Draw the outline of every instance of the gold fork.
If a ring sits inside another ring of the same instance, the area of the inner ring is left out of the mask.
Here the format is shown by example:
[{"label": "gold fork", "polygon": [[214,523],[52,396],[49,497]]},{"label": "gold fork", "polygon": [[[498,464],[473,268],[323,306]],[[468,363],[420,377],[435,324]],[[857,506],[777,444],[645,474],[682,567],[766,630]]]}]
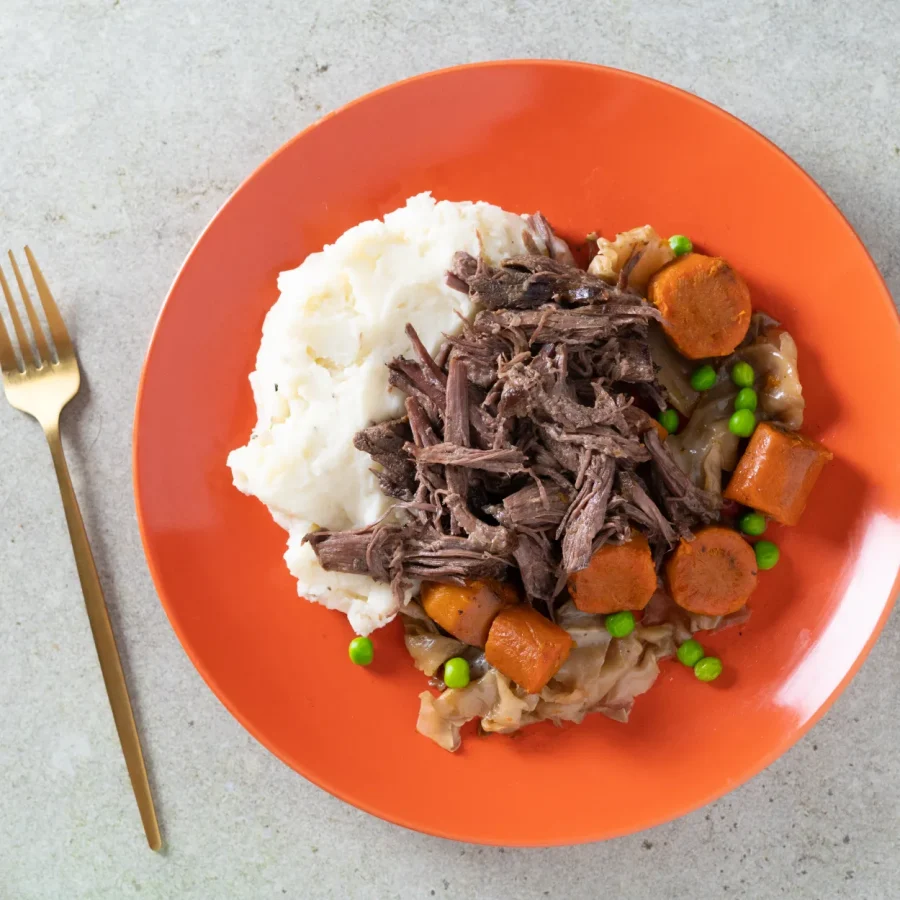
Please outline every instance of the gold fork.
[{"label": "gold fork", "polygon": [[14,256],[8,252],[13,272],[21,294],[34,340],[32,347],[1,267],[0,286],[5,297],[18,346],[18,354],[0,317],[0,365],[6,397],[13,407],[34,417],[41,425],[48,441],[58,481],[83,594],[104,680],[129,774],[150,849],[161,849],[161,838],[140,743],[119,655],[90,546],[65,459],[59,428],[60,412],[79,390],[80,372],[76,354],[63,320],[31,250],[26,246],[25,252],[46,318],[55,354],[51,350]]}]

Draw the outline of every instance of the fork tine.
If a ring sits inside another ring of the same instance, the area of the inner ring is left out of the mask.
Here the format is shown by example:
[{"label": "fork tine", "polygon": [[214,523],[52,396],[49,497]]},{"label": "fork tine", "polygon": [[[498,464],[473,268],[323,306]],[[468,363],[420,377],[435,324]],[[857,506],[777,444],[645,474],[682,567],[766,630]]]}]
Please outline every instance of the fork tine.
[{"label": "fork tine", "polygon": [[29,356],[33,357],[30,342],[24,329],[16,306],[6,278],[0,267],[0,283],[7,305],[19,346],[22,362],[27,368]]},{"label": "fork tine", "polygon": [[[9,374],[18,371],[18,362],[5,325],[0,318],[0,370],[5,374]],[[2,271],[0,271],[0,278],[2,278]]]},{"label": "fork tine", "polygon": [[48,364],[52,363],[52,359],[42,326],[33,305],[28,291],[11,249],[8,254],[14,273],[27,313],[38,354],[38,363],[44,362]]},{"label": "fork tine", "polygon": [[73,354],[73,350],[70,337],[64,322],[44,277],[30,248],[26,246],[25,251],[50,330],[51,337],[56,348],[58,358],[62,359]]}]

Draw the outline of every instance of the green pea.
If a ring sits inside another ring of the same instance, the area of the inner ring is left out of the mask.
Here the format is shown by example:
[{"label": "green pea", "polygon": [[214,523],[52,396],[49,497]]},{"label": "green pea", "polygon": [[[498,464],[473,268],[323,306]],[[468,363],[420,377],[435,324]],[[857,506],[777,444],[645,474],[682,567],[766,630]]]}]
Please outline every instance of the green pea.
[{"label": "green pea", "polygon": [[622,638],[626,637],[632,633],[635,627],[635,620],[632,612],[628,611],[621,611],[607,616],[605,622],[606,629],[613,638]]},{"label": "green pea", "polygon": [[694,666],[694,672],[699,681],[710,682],[714,680],[721,674],[723,667],[721,660],[715,657],[703,657]]},{"label": "green pea", "polygon": [[758,403],[758,399],[756,391],[751,387],[741,388],[735,399],[734,404],[734,410],[748,410],[755,413]]},{"label": "green pea", "polygon": [[689,253],[694,249],[691,241],[686,235],[677,234],[669,237],[669,245],[676,257]]},{"label": "green pea", "polygon": [[367,666],[373,661],[374,655],[374,650],[372,641],[367,637],[356,637],[350,642],[348,651],[350,660],[357,665]]},{"label": "green pea", "polygon": [[661,412],[658,416],[658,420],[668,433],[675,433],[678,429],[680,422],[679,416],[676,410],[670,408]]},{"label": "green pea", "polygon": [[755,373],[752,367],[747,363],[743,361],[739,361],[732,367],[731,377],[734,384],[741,388],[752,387],[755,379]]},{"label": "green pea", "polygon": [[459,689],[465,688],[470,683],[470,666],[466,659],[459,657],[455,657],[448,660],[444,663],[443,680],[448,688]]},{"label": "green pea", "polygon": [[780,556],[779,548],[773,542],[765,540],[760,540],[754,546],[754,550],[759,569],[768,570],[772,568],[778,563]]},{"label": "green pea", "polygon": [[711,365],[706,364],[695,369],[691,376],[690,381],[692,388],[696,391],[700,392],[709,390],[716,384],[716,371]]},{"label": "green pea", "polygon": [[739,409],[733,413],[729,420],[728,426],[730,431],[734,434],[740,437],[750,437],[755,429],[756,423],[756,419],[754,413],[746,409]]},{"label": "green pea", "polygon": [[758,536],[763,534],[767,527],[767,521],[765,517],[757,512],[747,512],[738,518],[738,526],[741,532],[750,536]]},{"label": "green pea", "polygon": [[683,664],[692,668],[705,656],[704,651],[700,643],[694,639],[689,639],[680,645],[677,650],[677,657]]}]

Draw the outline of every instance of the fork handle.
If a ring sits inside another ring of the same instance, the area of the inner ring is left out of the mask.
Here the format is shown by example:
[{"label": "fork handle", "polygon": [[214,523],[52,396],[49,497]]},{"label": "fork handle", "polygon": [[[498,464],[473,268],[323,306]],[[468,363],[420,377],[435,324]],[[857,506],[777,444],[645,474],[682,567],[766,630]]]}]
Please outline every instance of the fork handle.
[{"label": "fork handle", "polygon": [[44,425],[59,485],[77,568],[100,665],[131,782],[149,846],[154,851],[160,850],[162,842],[138,733],[116,642],[92,553],[64,454],[58,422]]}]

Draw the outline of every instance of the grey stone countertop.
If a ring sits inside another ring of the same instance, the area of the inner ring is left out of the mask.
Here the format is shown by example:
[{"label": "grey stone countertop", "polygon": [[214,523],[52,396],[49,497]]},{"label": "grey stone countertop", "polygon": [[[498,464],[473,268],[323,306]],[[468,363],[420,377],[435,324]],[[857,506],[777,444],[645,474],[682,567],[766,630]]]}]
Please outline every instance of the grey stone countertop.
[{"label": "grey stone countertop", "polygon": [[[139,369],[158,310],[175,273],[202,228],[241,180],[278,146],[320,115],[370,90],[416,73],[461,62],[512,57],[556,57],[608,64],[640,72],[695,92],[749,122],[795,158],[834,198],[866,243],[895,297],[900,296],[900,3],[875,0],[759,0],[655,2],[532,0],[354,0],[3,0],[0,4],[0,236],[4,248],[32,244],[73,327],[89,382],[64,420],[70,462],[122,648],[167,842],[167,852],[153,855],[144,843],[93,648],[49,456],[36,424],[0,401],[0,899],[5,900],[365,898],[801,898],[900,898],[900,620],[895,614],[857,677],[818,726],[762,775],[705,809],[651,831],[601,844],[542,850],[480,848],[407,832],[343,804],[296,775],[251,738],[205,686],[180,646],[155,595],[140,546],[131,490],[131,426]],[[891,416],[898,398],[884,398]]]}]

